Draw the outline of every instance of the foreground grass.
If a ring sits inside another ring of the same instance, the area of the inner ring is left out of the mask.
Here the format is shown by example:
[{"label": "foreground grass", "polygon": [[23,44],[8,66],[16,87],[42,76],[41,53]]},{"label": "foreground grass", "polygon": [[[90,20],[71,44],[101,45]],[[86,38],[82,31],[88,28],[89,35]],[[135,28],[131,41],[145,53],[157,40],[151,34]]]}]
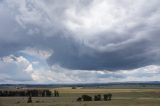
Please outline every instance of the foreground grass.
[{"label": "foreground grass", "polygon": [[[57,89],[60,93],[60,97],[36,97],[31,99],[33,99],[33,103],[25,103],[27,102],[27,98],[25,97],[1,97],[0,100],[0,106],[160,106],[160,90],[158,89],[80,89],[62,88],[57,88]],[[76,99],[83,94],[87,94],[91,96],[93,96],[96,94],[102,94],[109,93],[109,92],[113,94],[113,97],[112,101],[100,101],[82,102],[77,102]]]}]

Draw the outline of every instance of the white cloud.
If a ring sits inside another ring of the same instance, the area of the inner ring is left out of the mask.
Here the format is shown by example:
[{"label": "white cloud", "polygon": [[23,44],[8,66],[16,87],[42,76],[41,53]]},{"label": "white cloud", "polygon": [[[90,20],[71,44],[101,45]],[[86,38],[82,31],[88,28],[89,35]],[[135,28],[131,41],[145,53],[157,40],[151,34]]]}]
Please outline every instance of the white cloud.
[{"label": "white cloud", "polygon": [[[5,2],[8,7],[12,10],[14,10],[13,15],[15,18],[15,19],[24,29],[28,30],[28,34],[32,35],[39,34],[43,33],[43,35],[48,36],[54,36],[54,33],[58,32],[61,28],[62,31],[63,27],[61,21],[61,20],[63,16],[63,11],[67,5],[63,2],[63,3],[56,1],[57,2],[52,1],[36,0],[31,0],[33,1],[27,0],[8,0]],[[33,28],[30,28],[31,27]]]},{"label": "white cloud", "polygon": [[81,9],[77,8],[79,4],[74,5],[66,9],[65,13],[67,18],[68,19],[64,20],[64,24],[68,30],[69,30],[73,33],[73,37],[78,40],[79,40],[88,46],[92,48],[96,49],[100,51],[113,51],[118,48],[119,49],[124,48],[127,43],[127,45],[129,44],[138,41],[136,40],[141,40],[149,36],[149,32],[156,29],[160,27],[159,25],[154,22],[160,22],[160,17],[159,12],[160,14],[159,1],[157,0],[150,1],[142,0],[120,0],[122,1],[116,0],[93,0],[93,1],[88,7],[82,8]]},{"label": "white cloud", "polygon": [[[77,6],[78,4],[74,5],[67,9],[66,8],[67,23],[65,19],[64,23],[69,29],[76,33],[79,32],[86,33],[91,36],[93,36],[95,32],[96,33],[97,33],[105,31],[112,31],[120,33],[124,33],[127,31],[125,30],[131,29],[137,26],[147,22],[147,24],[149,24],[154,20],[149,20],[151,21],[148,20],[156,15],[156,16],[160,16],[155,13],[159,12],[158,7],[159,1],[157,0],[146,2],[146,0],[133,0],[135,1],[129,0],[120,0],[122,1],[114,0],[93,0],[93,2],[87,7],[79,9]],[[145,14],[145,18],[144,16]]]},{"label": "white cloud", "polygon": [[25,57],[21,56],[15,57],[17,56],[11,55],[7,56],[0,59],[0,77],[1,81],[0,83],[51,83],[49,84],[58,83],[102,83],[115,82],[120,81],[118,82],[137,81],[159,81],[160,79],[160,66],[152,65],[136,69],[130,70],[123,70],[112,72],[113,71],[99,70],[100,71],[94,70],[72,70],[66,69],[58,65],[48,66],[48,64],[40,63],[36,64],[37,68],[33,63],[28,61]]},{"label": "white cloud", "polygon": [[132,81],[159,81],[160,79],[160,66],[153,65],[149,65],[151,66],[148,66],[132,70],[121,71],[123,75],[127,77],[126,78],[121,80],[123,81],[127,80]]},{"label": "white cloud", "polygon": [[53,53],[53,51],[51,50],[43,50],[35,48],[31,48],[29,47],[25,49],[18,52],[22,53],[36,57],[41,59],[45,59],[44,60],[50,57]]},{"label": "white cloud", "polygon": [[101,71],[89,70],[70,70],[63,68],[58,65],[54,65],[49,69],[47,70],[42,68],[38,70],[33,72],[32,75],[33,78],[36,82],[41,83],[102,83],[115,82],[119,82],[136,81],[159,81],[160,79],[160,73],[159,68],[160,70],[160,66],[157,66],[153,65],[137,69],[133,70],[122,70],[114,72],[102,70]]},{"label": "white cloud", "polygon": [[151,35],[148,34],[150,31],[155,30],[160,27],[157,23],[160,23],[160,14],[159,16],[160,11],[159,4],[160,4],[159,0],[145,1],[147,0],[120,0],[122,1],[116,0],[94,0],[90,2],[86,5],[79,0],[60,1],[56,1],[32,0],[33,1],[27,0],[7,0],[7,6],[11,7],[11,9],[14,9],[16,19],[20,25],[27,29],[29,34],[34,35],[38,34],[43,33],[42,35],[47,35],[54,36],[56,32],[60,32],[59,31],[67,33],[66,35],[74,38],[80,43],[82,43],[91,48],[101,51],[113,51],[119,49],[125,48],[125,45],[141,40]]},{"label": "white cloud", "polygon": [[31,64],[30,63],[27,59],[21,56],[15,57],[17,56],[11,55],[9,56],[7,56],[0,58],[0,67],[1,79],[2,79],[4,80],[0,81],[0,83],[13,83],[22,82],[26,83],[28,82],[32,82],[32,79],[29,72],[30,71],[29,68]]}]

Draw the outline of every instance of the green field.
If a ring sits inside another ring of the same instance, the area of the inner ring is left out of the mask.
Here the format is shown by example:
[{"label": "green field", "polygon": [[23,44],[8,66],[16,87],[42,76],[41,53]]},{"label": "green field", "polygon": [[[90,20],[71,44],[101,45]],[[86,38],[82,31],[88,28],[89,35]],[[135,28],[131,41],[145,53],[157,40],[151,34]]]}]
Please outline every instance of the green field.
[{"label": "green field", "polygon": [[[160,106],[160,89],[111,89],[89,88],[83,89],[85,88],[70,89],[72,88],[57,88],[56,91],[57,89],[60,93],[60,97],[32,97],[33,103],[27,103],[27,97],[0,97],[0,106]],[[102,95],[107,93],[111,93],[113,94],[112,101],[99,101],[81,102],[77,102],[76,99],[82,95],[85,94],[92,96],[92,97],[97,94],[101,94]],[[53,91],[54,91],[54,89],[50,89]]]}]

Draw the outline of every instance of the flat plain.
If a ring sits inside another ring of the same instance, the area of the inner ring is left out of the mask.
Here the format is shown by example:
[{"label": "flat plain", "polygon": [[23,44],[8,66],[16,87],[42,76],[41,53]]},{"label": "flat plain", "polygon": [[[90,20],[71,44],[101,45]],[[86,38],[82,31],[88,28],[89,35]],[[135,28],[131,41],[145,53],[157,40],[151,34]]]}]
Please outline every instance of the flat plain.
[{"label": "flat plain", "polygon": [[[62,87],[64,88],[60,88],[50,89],[51,91],[58,90],[60,94],[60,97],[32,97],[32,103],[27,103],[27,97],[0,97],[0,106],[160,106],[160,89],[146,89],[148,88],[142,89],[116,89],[98,88],[79,88],[73,89],[70,87]],[[100,94],[102,95],[108,93],[112,93],[112,100],[110,101],[92,101],[86,102],[88,101],[82,101],[80,102],[76,101],[77,98],[84,94],[94,97],[94,95]]]}]

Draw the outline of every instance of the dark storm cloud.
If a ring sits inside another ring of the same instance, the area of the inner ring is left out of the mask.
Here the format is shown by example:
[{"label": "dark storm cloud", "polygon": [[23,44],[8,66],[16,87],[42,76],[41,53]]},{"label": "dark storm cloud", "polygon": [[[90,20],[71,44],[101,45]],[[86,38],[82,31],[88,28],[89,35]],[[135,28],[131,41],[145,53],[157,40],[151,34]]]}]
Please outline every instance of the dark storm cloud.
[{"label": "dark storm cloud", "polygon": [[[60,44],[62,45],[57,47],[59,48],[52,48],[55,50],[53,55],[49,58],[49,63],[52,64],[59,64],[63,67],[65,67],[71,69],[90,70],[101,70],[105,69],[110,70],[116,70],[133,69],[141,67],[152,64],[159,64],[159,62],[157,62],[156,63],[155,58],[160,58],[154,55],[158,53],[157,52],[156,50],[155,52],[150,49],[152,44],[149,43],[154,43],[147,40],[141,40],[143,41],[138,41],[132,44],[127,44],[127,47],[126,47],[122,49],[110,52],[101,52],[88,48],[83,45],[77,45],[76,43],[72,43],[72,41],[62,41],[64,42]],[[81,53],[81,51],[86,51],[84,50],[91,52],[90,54],[88,53]]]},{"label": "dark storm cloud", "polygon": [[[8,55],[13,54],[28,47],[34,47],[42,49],[49,49],[53,50],[53,54],[49,57],[47,61],[51,65],[57,64],[63,67],[68,69],[83,70],[115,70],[134,69],[145,66],[153,64],[160,64],[159,58],[160,48],[159,40],[160,28],[158,24],[159,20],[159,8],[157,7],[148,6],[149,10],[146,5],[142,5],[147,11],[142,11],[144,9],[134,10],[135,12],[140,11],[136,14],[134,13],[128,16],[122,12],[122,15],[118,21],[121,23],[116,23],[117,27],[113,27],[111,21],[115,17],[111,17],[111,19],[105,20],[104,18],[104,23],[107,22],[106,29],[101,31],[101,27],[96,18],[92,20],[84,10],[86,9],[90,10],[89,12],[92,16],[92,9],[98,8],[95,5],[88,1],[84,2],[77,2],[69,1],[62,5],[58,3],[63,1],[39,1],[30,2],[27,0],[22,0],[20,3],[15,0],[11,2],[9,0],[0,6],[0,22],[2,23],[0,26],[0,56]],[[128,2],[124,0],[124,5],[123,9],[127,11],[128,7],[126,6]],[[100,3],[103,7],[105,9],[106,2],[103,0],[104,4]],[[95,12],[96,16],[101,16],[100,14]],[[102,16],[106,16],[107,19],[109,16],[102,14]],[[130,17],[126,21],[125,17]],[[88,2],[91,6],[87,7]],[[76,16],[73,12],[77,12]],[[159,1],[153,4],[160,3]],[[71,17],[67,15],[66,14],[72,15]],[[86,24],[88,25],[83,24],[83,20]],[[87,20],[90,18],[91,22]],[[151,5],[148,2],[147,5]],[[96,0],[95,4],[98,2]],[[70,24],[65,24],[68,22]],[[135,6],[133,9],[137,7]]]}]

